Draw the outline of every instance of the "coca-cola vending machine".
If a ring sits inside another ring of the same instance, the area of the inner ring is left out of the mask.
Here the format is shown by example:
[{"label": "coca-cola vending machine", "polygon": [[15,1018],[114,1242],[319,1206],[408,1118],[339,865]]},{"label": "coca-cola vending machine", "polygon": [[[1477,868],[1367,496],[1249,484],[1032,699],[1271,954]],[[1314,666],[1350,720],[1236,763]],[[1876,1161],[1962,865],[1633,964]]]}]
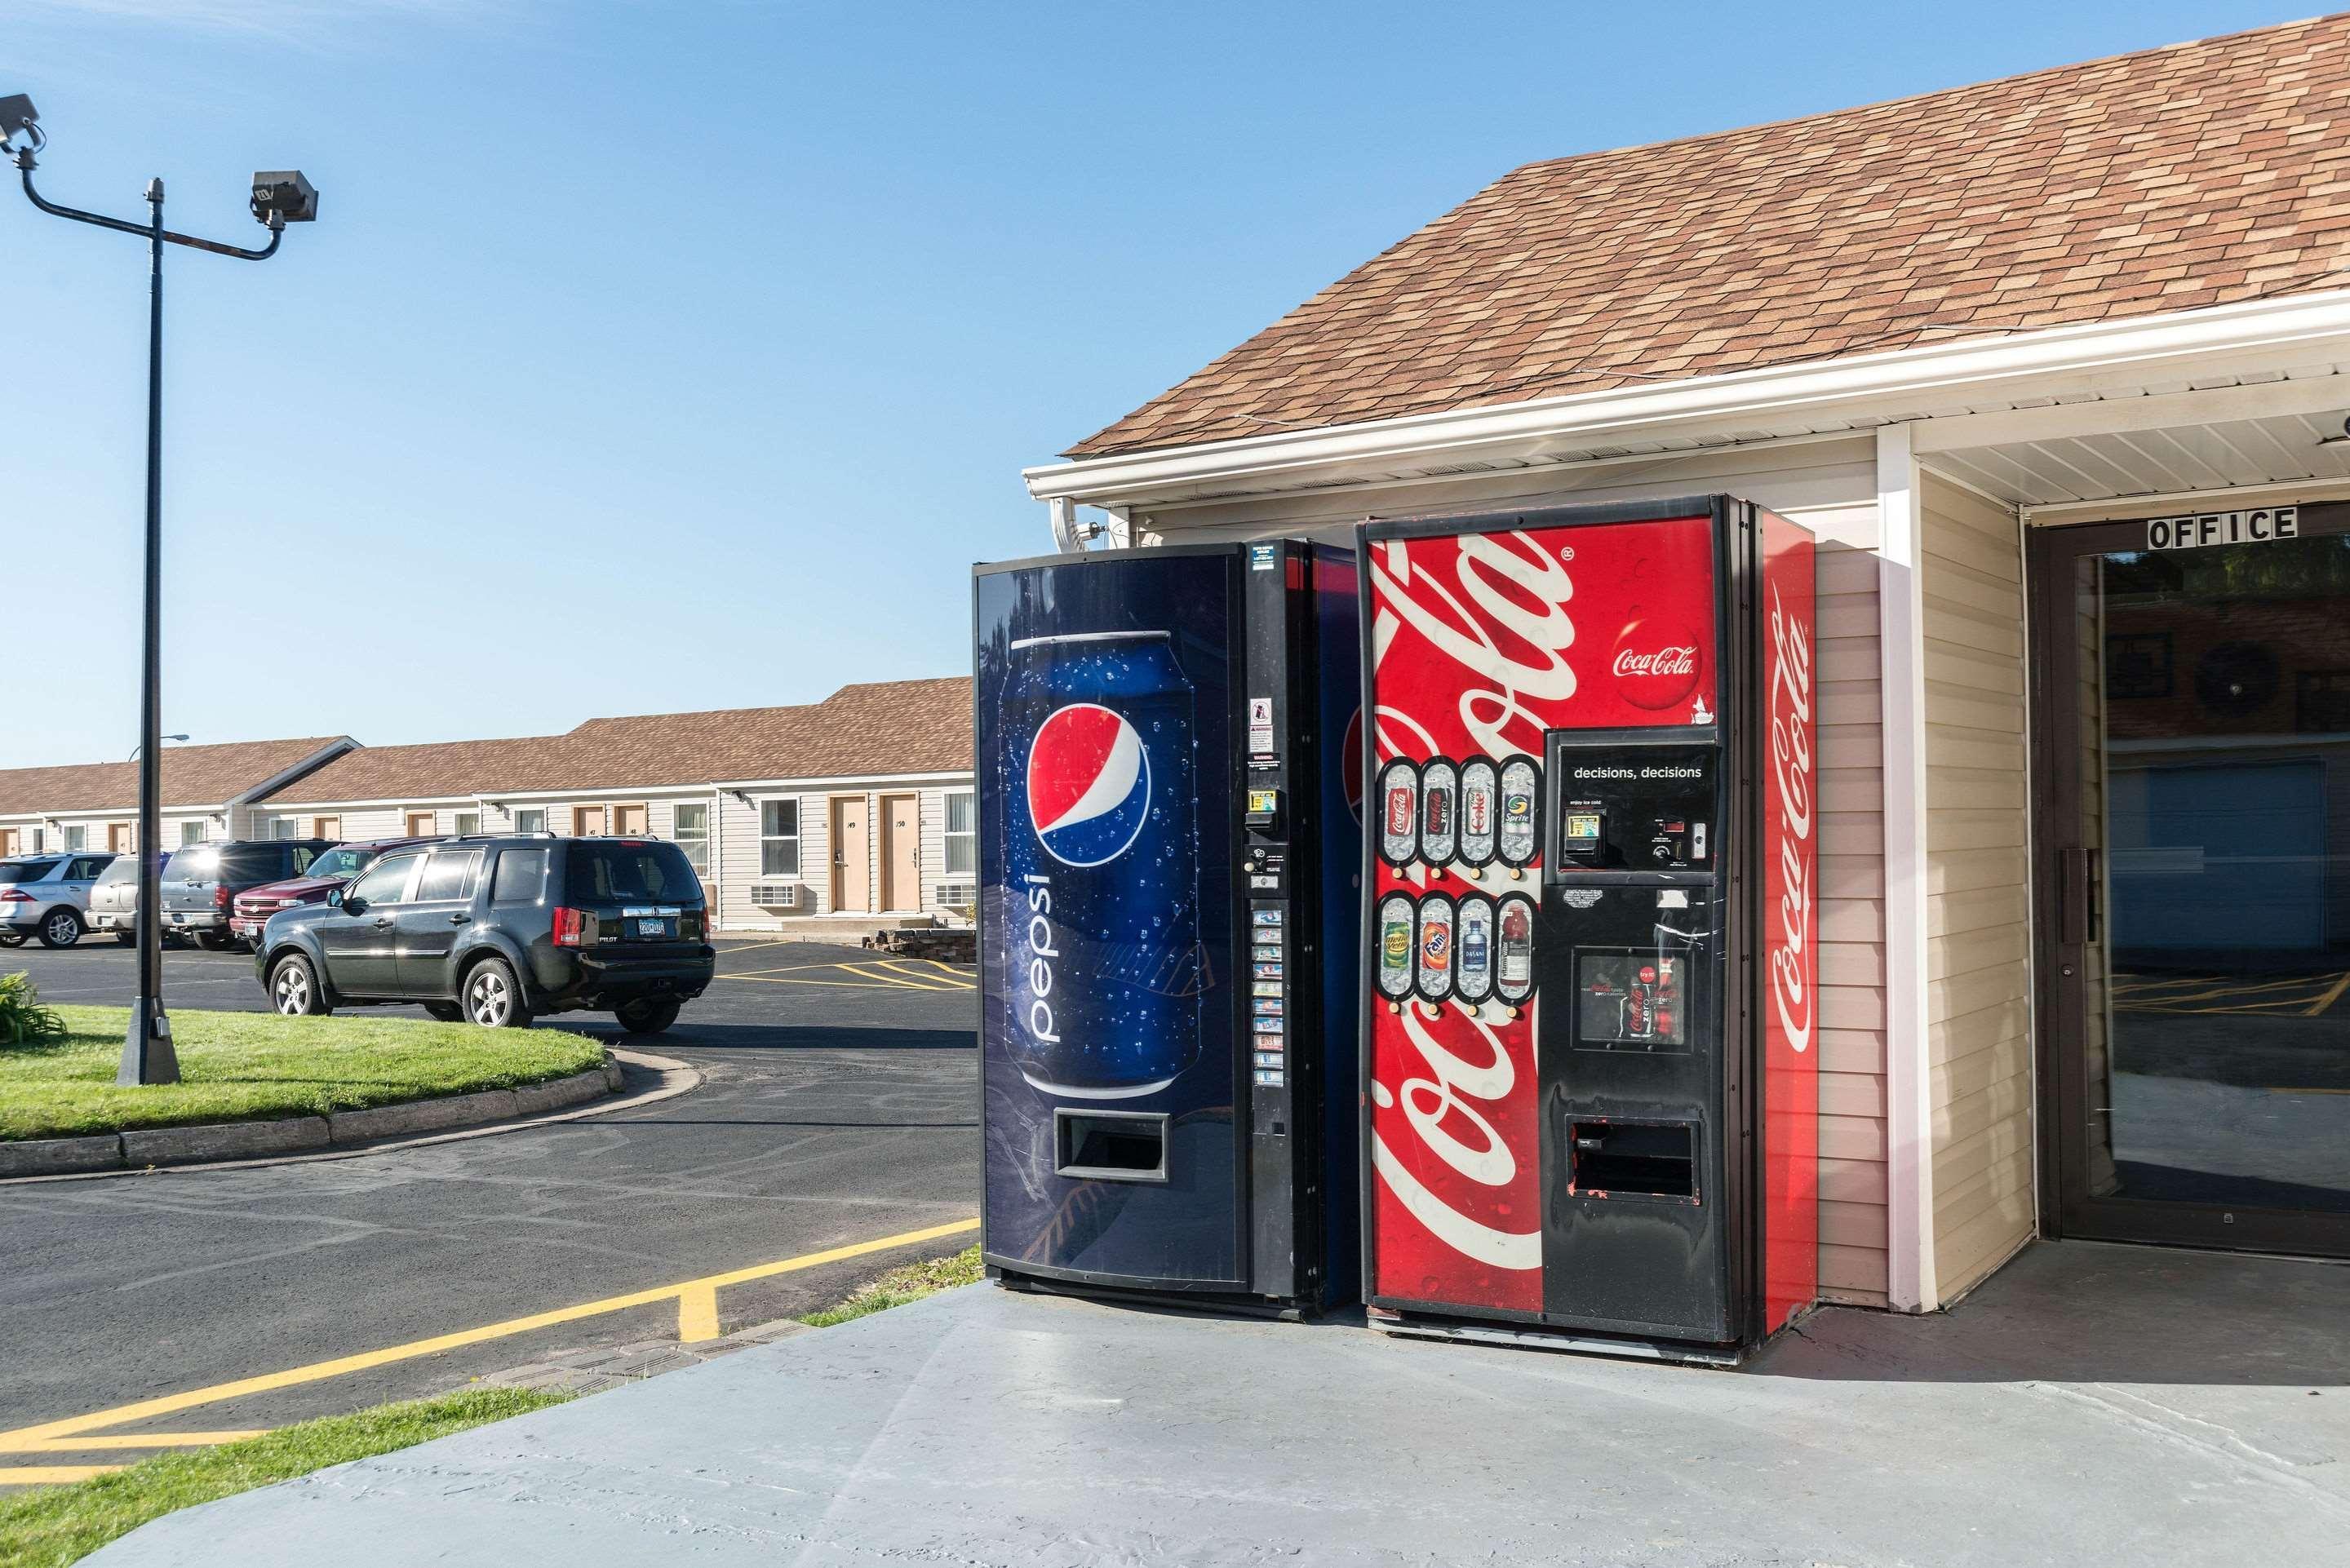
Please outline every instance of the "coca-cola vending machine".
[{"label": "coca-cola vending machine", "polygon": [[1371,522],[1363,526],[1367,794],[1364,1146],[1366,1299],[1378,1327],[1710,1361],[1736,1360],[1815,1297],[1816,1087],[1812,535],[1742,500],[1719,495],[1496,515]]},{"label": "coca-cola vending machine", "polygon": [[975,568],[975,717],[984,1261],[1007,1285],[1145,1293],[1291,1313],[1357,1299],[1359,695],[1357,564],[1353,552],[1291,539],[1070,555]]}]

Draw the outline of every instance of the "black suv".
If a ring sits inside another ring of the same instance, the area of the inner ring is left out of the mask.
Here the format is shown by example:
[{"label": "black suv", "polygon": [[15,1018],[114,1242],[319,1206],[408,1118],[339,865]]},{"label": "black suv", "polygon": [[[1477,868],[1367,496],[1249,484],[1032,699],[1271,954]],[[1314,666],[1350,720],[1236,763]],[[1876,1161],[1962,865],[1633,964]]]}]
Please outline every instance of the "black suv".
[{"label": "black suv", "polygon": [[536,1013],[608,1009],[631,1033],[658,1033],[674,1023],[682,1002],[702,994],[713,976],[715,950],[705,940],[705,899],[697,876],[681,849],[666,841],[537,836],[469,837],[388,851],[322,904],[300,906],[271,915],[256,946],[256,970],[277,1012],[320,1015],[339,1005],[419,1002],[436,1018],[496,1026],[525,1026]]}]

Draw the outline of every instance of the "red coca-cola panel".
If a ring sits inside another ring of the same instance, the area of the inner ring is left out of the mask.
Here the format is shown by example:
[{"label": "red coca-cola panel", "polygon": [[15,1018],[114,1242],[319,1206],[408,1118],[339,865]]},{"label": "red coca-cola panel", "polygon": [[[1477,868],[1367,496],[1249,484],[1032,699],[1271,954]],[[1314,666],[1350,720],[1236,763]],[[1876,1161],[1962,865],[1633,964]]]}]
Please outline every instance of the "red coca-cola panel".
[{"label": "red coca-cola panel", "polygon": [[[1370,544],[1370,691],[1377,761],[1542,757],[1545,730],[1712,722],[1719,701],[1712,520],[1704,516],[1383,540]],[[1543,1300],[1534,1023],[1540,994],[1514,1018],[1499,1000],[1479,1006],[1374,1003],[1369,1088],[1373,1200],[1369,1293],[1387,1300],[1540,1313]],[[1513,881],[1505,867],[1431,868],[1378,866],[1374,896],[1464,888],[1536,895],[1538,871]]]},{"label": "red coca-cola panel", "polygon": [[1816,811],[1816,764],[1814,670],[1814,545],[1811,534],[1766,511],[1760,518],[1762,566],[1758,628],[1763,714],[1762,902],[1762,906],[1765,1332],[1773,1332],[1816,1296],[1818,1178]]}]

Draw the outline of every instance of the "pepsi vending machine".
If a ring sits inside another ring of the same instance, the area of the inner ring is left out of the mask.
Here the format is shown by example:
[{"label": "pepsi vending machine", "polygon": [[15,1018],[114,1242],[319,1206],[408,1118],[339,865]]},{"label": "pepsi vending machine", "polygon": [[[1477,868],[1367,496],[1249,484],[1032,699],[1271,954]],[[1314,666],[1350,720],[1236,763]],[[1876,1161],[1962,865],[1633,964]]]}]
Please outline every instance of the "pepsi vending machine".
[{"label": "pepsi vending machine", "polygon": [[1492,516],[1371,522],[1364,530],[1369,835],[1364,1121],[1366,1297],[1375,1324],[1397,1332],[1502,1338],[1701,1361],[1734,1361],[1814,1299],[1817,1200],[1812,536],[1753,504],[1720,495]]},{"label": "pepsi vending machine", "polygon": [[1354,1299],[1357,1285],[1357,992],[1360,775],[1357,583],[1352,554],[1293,539],[1065,556],[974,569],[984,1260],[1004,1283],[1170,1295],[1287,1313]]}]

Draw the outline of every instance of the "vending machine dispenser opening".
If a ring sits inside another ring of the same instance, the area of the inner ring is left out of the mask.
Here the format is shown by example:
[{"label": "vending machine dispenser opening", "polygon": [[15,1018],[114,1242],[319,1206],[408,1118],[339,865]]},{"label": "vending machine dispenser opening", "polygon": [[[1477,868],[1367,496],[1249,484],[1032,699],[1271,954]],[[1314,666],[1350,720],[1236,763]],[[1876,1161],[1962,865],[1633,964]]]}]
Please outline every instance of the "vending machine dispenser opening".
[{"label": "vending machine dispenser opening", "polygon": [[1293,1314],[1357,1299],[1357,988],[1360,785],[1356,561],[1351,552],[1295,539],[1071,555],[977,567],[974,575],[982,1121],[983,1143],[983,1258],[999,1281],[1034,1288],[1144,1294]]},{"label": "vending machine dispenser opening", "polygon": [[1366,845],[1362,1125],[1366,1298],[1374,1324],[1391,1331],[1713,1362],[1733,1362],[1812,1303],[1816,1293],[1817,1127],[1813,677],[1814,543],[1809,532],[1749,503],[1716,495],[1491,515],[1367,522],[1362,529],[1366,772],[1376,814]]}]

